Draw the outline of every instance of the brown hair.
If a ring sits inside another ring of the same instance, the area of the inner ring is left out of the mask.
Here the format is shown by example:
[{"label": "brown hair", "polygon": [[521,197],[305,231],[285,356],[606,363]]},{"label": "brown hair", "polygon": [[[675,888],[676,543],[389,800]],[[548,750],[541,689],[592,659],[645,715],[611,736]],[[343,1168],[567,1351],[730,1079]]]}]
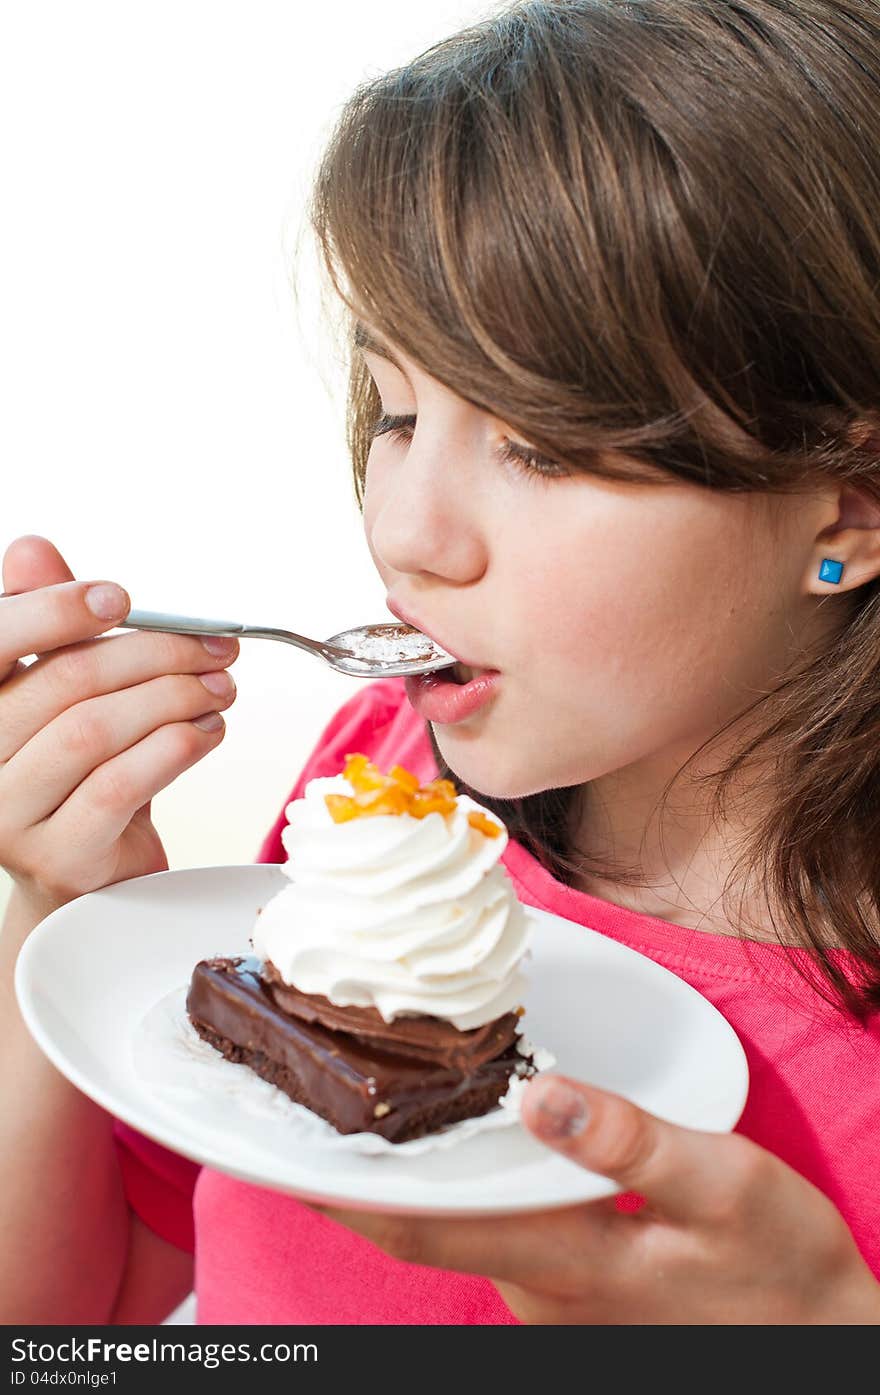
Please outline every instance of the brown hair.
[{"label": "brown hair", "polygon": [[[527,0],[436,45],[410,63],[360,87],[343,110],[318,172],[310,214],[326,267],[354,322],[360,316],[451,389],[510,424],[544,454],[597,477],[653,484],[684,481],[708,489],[782,496],[846,482],[880,501],[880,197],[880,17],[874,4],[820,0]],[[773,809],[754,830],[726,885],[755,878],[791,920],[783,929],[797,965],[826,999],[863,1020],[880,1005],[880,579],[820,601],[838,608],[840,632],[827,651],[808,656],[750,708],[766,719],[724,770],[713,772],[716,815],[734,778],[758,752],[770,752],[775,770]],[[640,875],[571,852],[568,830],[590,784],[503,801],[469,789],[563,882],[584,871],[638,884]],[[352,352],[348,433],[359,503],[380,402],[359,354]],[[831,947],[836,941],[859,956],[855,971]],[[453,776],[427,726],[441,774]]]}]

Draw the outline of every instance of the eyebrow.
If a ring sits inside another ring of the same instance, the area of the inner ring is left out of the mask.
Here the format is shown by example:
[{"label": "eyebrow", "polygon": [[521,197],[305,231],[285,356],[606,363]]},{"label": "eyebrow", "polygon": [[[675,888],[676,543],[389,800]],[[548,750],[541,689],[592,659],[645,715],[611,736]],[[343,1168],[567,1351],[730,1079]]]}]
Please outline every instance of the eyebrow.
[{"label": "eyebrow", "polygon": [[402,372],[402,367],[390,349],[373,335],[361,321],[355,323],[354,340],[355,347],[363,351],[373,353],[389,361]]}]

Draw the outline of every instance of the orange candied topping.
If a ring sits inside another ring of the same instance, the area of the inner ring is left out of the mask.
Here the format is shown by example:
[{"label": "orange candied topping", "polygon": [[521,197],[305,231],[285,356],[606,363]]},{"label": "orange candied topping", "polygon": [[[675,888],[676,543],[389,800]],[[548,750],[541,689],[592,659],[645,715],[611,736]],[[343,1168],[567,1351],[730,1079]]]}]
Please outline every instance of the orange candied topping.
[{"label": "orange candied topping", "polygon": [[500,826],[489,819],[480,811],[473,811],[468,814],[468,823],[473,827],[481,831],[488,836],[493,838],[499,836],[501,831]]},{"label": "orange candied topping", "polygon": [[343,774],[355,791],[353,796],[334,794],[324,796],[334,822],[345,822],[354,818],[376,815],[409,813],[420,819],[430,812],[438,812],[445,815],[454,811],[457,797],[454,784],[447,780],[432,781],[422,786],[415,775],[400,765],[394,765],[388,775],[383,775],[364,754],[346,754]]},{"label": "orange candied topping", "polygon": [[360,811],[352,797],[338,794],[327,794],[324,799],[334,822],[339,823],[348,821],[356,817]]},{"label": "orange candied topping", "polygon": [[389,772],[389,776],[410,793],[415,793],[419,788],[419,782],[416,776],[398,764],[394,764]]},{"label": "orange candied topping", "polygon": [[384,788],[386,779],[366,756],[361,754],[346,755],[346,762],[343,772],[344,776],[358,793]]},{"label": "orange candied topping", "polygon": [[410,801],[407,792],[400,786],[392,784],[386,787],[357,794],[354,798],[360,816],[376,814],[391,814],[398,815],[408,811]]},{"label": "orange candied topping", "polygon": [[[408,813],[419,819],[434,811],[446,816],[456,809],[457,794],[454,783],[447,779],[432,780],[421,786],[416,776],[400,765],[393,765],[388,775],[383,775],[364,754],[346,754],[343,774],[355,791],[354,795],[325,794],[325,802],[334,822],[341,823],[365,816]],[[473,812],[468,815],[469,824],[491,837],[497,837],[501,829],[481,813]]]}]

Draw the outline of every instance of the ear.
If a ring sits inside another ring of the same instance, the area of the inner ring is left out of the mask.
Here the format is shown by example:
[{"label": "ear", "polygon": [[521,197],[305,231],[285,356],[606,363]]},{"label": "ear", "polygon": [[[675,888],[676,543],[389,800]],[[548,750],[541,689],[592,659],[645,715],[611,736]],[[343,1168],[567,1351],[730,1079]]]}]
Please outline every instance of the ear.
[{"label": "ear", "polygon": [[[880,577],[880,500],[855,484],[840,484],[837,501],[838,515],[834,521],[816,534],[805,581],[806,593],[823,596],[851,591]],[[825,558],[844,563],[844,571],[838,583],[820,579],[820,569]]]},{"label": "ear", "polygon": [[[862,530],[880,528],[880,502],[855,485],[845,484],[841,486],[839,502],[839,516],[834,522],[817,535],[817,544],[827,540],[837,549],[844,545],[841,533],[848,529]],[[844,553],[840,552],[840,560],[846,560]]]},{"label": "ear", "polygon": [[[834,539],[834,545],[839,548],[842,544],[839,534],[846,529],[871,529],[880,527],[880,497],[876,501],[858,480],[841,483],[839,501],[839,517],[821,533],[817,537],[817,542]],[[880,415],[869,413],[854,421],[839,424],[837,429],[838,437],[858,453],[872,459],[880,468]],[[880,493],[880,474],[878,474],[877,486]],[[842,551],[839,560],[846,560]]]}]

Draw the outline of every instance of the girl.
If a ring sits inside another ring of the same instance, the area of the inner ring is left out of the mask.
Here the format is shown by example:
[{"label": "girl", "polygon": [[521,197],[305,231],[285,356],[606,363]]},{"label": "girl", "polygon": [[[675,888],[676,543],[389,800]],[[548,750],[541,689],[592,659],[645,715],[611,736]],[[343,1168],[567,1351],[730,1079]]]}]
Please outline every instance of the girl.
[{"label": "girl", "polygon": [[[388,590],[389,608],[491,674],[458,693],[450,683],[367,685],[334,716],[290,796],[358,750],[427,778],[447,774],[504,818],[513,835],[504,860],[523,900],[604,932],[671,967],[719,1007],[743,1040],[751,1070],[751,1098],[733,1136],[677,1129],[584,1082],[549,1076],[526,1087],[525,1124],[549,1146],[619,1182],[622,1198],[550,1213],[463,1223],[317,1208],[193,1165],[112,1121],[53,1072],[26,1035],[10,992],[3,1013],[5,1320],[155,1322],[195,1280],[200,1322],[872,1323],[880,1321],[880,1083],[880,872],[877,865],[880,554],[880,21],[874,6],[828,0],[578,0],[518,4],[358,91],[345,109],[318,175],[312,221],[352,327],[350,439],[368,546]],[[21,538],[7,552],[4,571],[0,852],[16,883],[2,939],[6,985],[20,943],[48,909],[92,888],[168,865],[150,819],[150,797],[223,737],[199,715],[229,705],[231,690],[205,696],[236,652],[208,656],[198,639],[141,634],[96,638],[127,610],[127,596],[78,583],[50,543]],[[282,813],[259,858],[280,861]]]}]

